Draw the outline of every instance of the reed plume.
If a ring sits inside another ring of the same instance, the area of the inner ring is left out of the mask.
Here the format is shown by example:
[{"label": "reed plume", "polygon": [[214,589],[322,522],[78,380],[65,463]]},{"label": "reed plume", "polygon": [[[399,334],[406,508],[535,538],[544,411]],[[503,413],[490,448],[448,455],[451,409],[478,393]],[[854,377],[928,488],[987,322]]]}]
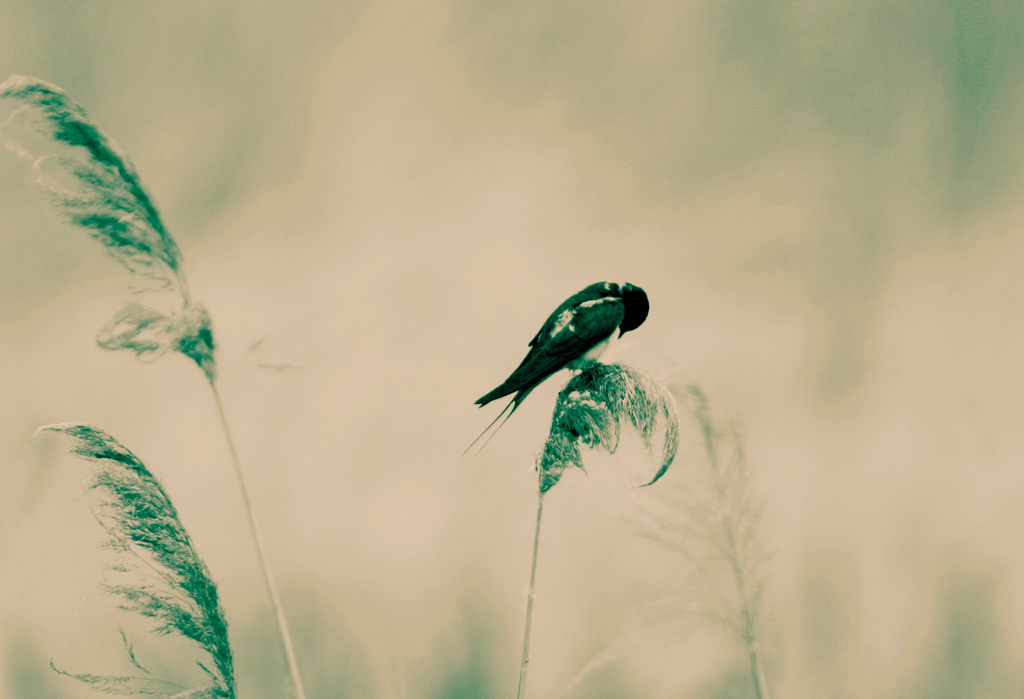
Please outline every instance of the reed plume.
[{"label": "reed plume", "polygon": [[518,693],[520,699],[525,695],[532,613],[535,594],[535,583],[544,495],[559,482],[565,470],[571,466],[583,468],[582,446],[614,454],[620,442],[622,421],[627,421],[637,432],[648,451],[653,449],[655,438],[663,425],[664,437],[660,465],[653,478],[646,485],[654,484],[664,475],[674,459],[678,447],[679,423],[675,400],[667,387],[647,372],[622,364],[605,364],[593,362],[573,377],[558,394],[548,438],[537,460],[538,482],[538,503],[525,624]]},{"label": "reed plume", "polygon": [[744,644],[748,655],[753,695],[758,699],[769,699],[758,642],[764,617],[763,600],[767,580],[764,568],[768,557],[758,533],[761,509],[739,431],[735,425],[720,426],[713,417],[707,396],[695,382],[673,391],[679,403],[687,407],[703,440],[704,460],[687,466],[685,481],[662,488],[644,513],[633,520],[637,533],[669,548],[682,565],[677,593],[635,609],[629,630],[583,668],[566,690],[571,690],[589,673],[622,655],[654,623],[673,623],[676,630],[685,634],[706,623],[731,630]]},{"label": "reed plume", "polygon": [[[111,256],[130,271],[139,291],[165,290],[179,297],[180,309],[169,314],[131,301],[98,333],[98,344],[107,349],[126,349],[145,359],[154,359],[171,349],[194,359],[212,383],[216,374],[210,317],[203,306],[192,303],[183,271],[181,254],[128,158],[89,119],[84,111],[63,90],[35,77],[13,76],[0,85],[0,98],[22,103],[0,126],[0,135],[7,147],[31,161],[37,185],[47,194],[56,211],[65,221],[83,228],[106,249]],[[36,154],[3,133],[20,118],[28,119],[32,129],[56,144],[61,152]]]},{"label": "reed plume", "polygon": [[37,430],[61,432],[74,440],[71,452],[96,465],[87,486],[101,495],[94,511],[107,536],[104,547],[116,553],[116,561],[108,568],[126,582],[101,584],[103,592],[120,598],[119,608],[155,620],[154,632],[161,635],[177,634],[192,641],[211,658],[209,663],[197,662],[208,682],[196,687],[184,687],[152,675],[137,660],[132,646],[121,632],[128,659],[143,675],[121,676],[57,671],[91,685],[96,690],[115,695],[152,695],[176,699],[235,699],[235,680],[226,622],[217,589],[204,562],[200,558],[172,502],[160,482],[133,453],[104,431],[84,424],[52,424]]},{"label": "reed plume", "polygon": [[538,462],[542,495],[555,485],[569,466],[584,468],[580,446],[601,449],[613,455],[619,445],[622,420],[627,420],[640,436],[645,447],[650,451],[660,426],[664,425],[665,433],[660,467],[652,479],[644,485],[651,485],[661,478],[673,461],[678,447],[679,431],[676,404],[669,389],[650,373],[622,364],[605,364],[594,362],[570,380],[557,397],[550,433]]},{"label": "reed plume", "polygon": [[[97,334],[97,344],[107,350],[128,350],[144,361],[152,361],[169,352],[178,352],[194,360],[203,372],[211,389],[237,478],[266,589],[275,611],[284,653],[298,699],[305,697],[289,632],[228,424],[216,383],[215,345],[211,319],[204,306],[192,301],[182,267],[182,255],[129,159],[90,120],[85,112],[61,88],[34,77],[13,76],[0,85],[0,98],[21,103],[0,126],[0,138],[8,148],[31,161],[37,182],[63,220],[83,228],[131,273],[136,291],[163,291],[177,299],[177,309],[167,313],[133,301],[123,306]],[[18,140],[5,135],[20,118],[28,121],[28,128],[43,137],[46,144],[37,149],[55,152],[33,153]]]}]

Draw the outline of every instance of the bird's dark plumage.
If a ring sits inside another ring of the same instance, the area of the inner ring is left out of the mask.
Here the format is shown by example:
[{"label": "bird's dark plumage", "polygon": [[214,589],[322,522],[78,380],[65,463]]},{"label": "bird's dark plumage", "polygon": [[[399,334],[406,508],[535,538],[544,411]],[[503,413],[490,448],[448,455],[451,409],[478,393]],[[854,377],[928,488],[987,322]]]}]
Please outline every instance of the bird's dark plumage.
[{"label": "bird's dark plumage", "polygon": [[649,303],[646,293],[640,288],[628,283],[620,285],[612,282],[599,282],[585,288],[565,301],[550,315],[536,335],[529,342],[530,350],[520,364],[503,383],[476,401],[481,406],[502,397],[515,394],[511,402],[487,429],[484,434],[511,408],[506,421],[535,387],[560,370],[588,360],[596,360],[616,334],[621,335],[640,326],[649,314]]}]

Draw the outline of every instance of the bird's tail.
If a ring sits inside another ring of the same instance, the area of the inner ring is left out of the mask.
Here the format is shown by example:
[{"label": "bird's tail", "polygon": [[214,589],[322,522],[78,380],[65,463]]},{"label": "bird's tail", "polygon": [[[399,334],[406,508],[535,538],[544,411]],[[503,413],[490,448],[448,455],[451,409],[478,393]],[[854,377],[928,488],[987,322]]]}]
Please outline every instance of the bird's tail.
[{"label": "bird's tail", "polygon": [[[505,416],[501,422],[488,437],[477,452],[478,455],[490,440],[512,415],[527,396],[532,390],[532,386],[531,388],[519,391],[492,422],[488,426],[467,448],[462,455],[463,456],[482,438],[487,434],[502,417]],[[486,396],[476,402],[482,406],[486,403],[481,402]],[[490,395],[501,389],[501,388],[493,390]],[[490,398],[485,402],[489,402],[495,398]]]},{"label": "bird's tail", "polygon": [[497,399],[508,395],[516,391],[513,387],[512,389],[507,388],[506,383],[501,384],[480,398],[475,401],[475,404],[482,406],[487,404]]}]

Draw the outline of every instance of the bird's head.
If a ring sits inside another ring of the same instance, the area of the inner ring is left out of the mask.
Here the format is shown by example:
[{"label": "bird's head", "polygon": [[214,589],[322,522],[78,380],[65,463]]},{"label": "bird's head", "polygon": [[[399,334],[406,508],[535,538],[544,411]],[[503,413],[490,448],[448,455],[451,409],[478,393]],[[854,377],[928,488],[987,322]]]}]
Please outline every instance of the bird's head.
[{"label": "bird's head", "polygon": [[621,296],[624,302],[625,314],[620,327],[620,336],[639,327],[647,318],[649,311],[649,303],[647,295],[643,289],[625,282],[620,288]]}]

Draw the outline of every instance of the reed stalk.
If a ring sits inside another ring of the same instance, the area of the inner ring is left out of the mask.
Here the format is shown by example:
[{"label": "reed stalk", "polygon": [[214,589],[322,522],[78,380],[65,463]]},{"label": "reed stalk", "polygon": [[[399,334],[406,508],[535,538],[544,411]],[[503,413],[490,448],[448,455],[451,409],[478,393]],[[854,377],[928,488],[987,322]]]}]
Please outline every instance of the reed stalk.
[{"label": "reed stalk", "polygon": [[535,594],[535,585],[542,514],[543,510],[544,493],[539,490],[538,499],[530,578],[527,596],[524,635],[517,698],[522,699],[525,695],[527,670],[529,661],[530,635]]},{"label": "reed stalk", "polygon": [[[12,76],[0,86],[0,97],[20,104],[0,125],[0,142],[31,164],[37,185],[47,194],[58,214],[68,222],[84,229],[130,272],[135,292],[162,292],[162,297],[176,299],[178,307],[170,312],[130,301],[97,333],[97,344],[106,350],[128,350],[144,361],[152,361],[169,352],[178,352],[192,359],[204,374],[212,390],[251,531],[266,590],[274,609],[285,657],[297,699],[305,699],[292,642],[216,384],[217,371],[211,318],[205,308],[193,300],[184,275],[182,255],[130,160],[91,121],[84,110],[60,88],[34,77]],[[41,135],[48,141],[39,154],[7,132],[20,129]]]},{"label": "reed stalk", "polygon": [[306,699],[287,622],[274,579],[266,560],[266,553],[258,523],[250,501],[243,473],[219,393],[214,382],[210,381],[210,385],[240,491],[250,530],[255,546],[256,553],[264,584],[274,609],[282,649],[287,660],[297,699]]},{"label": "reed stalk", "polygon": [[525,697],[533,609],[541,523],[545,494],[559,482],[564,471],[571,465],[583,469],[582,446],[614,454],[619,444],[622,420],[627,422],[636,430],[648,451],[652,450],[656,434],[664,427],[664,441],[659,467],[652,479],[644,485],[651,485],[663,476],[674,459],[678,445],[679,426],[675,403],[667,387],[650,374],[622,364],[603,364],[595,362],[585,367],[568,382],[559,393],[554,410],[551,428],[543,450],[537,460],[538,484],[538,498],[536,522],[517,697],[521,699]]}]

